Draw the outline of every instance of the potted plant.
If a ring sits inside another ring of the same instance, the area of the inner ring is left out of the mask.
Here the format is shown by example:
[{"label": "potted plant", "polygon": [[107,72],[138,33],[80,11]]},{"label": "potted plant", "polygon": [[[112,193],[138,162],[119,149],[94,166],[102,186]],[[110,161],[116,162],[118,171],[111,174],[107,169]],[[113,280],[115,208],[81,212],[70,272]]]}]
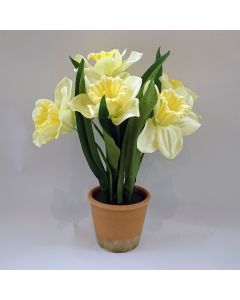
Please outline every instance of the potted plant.
[{"label": "potted plant", "polygon": [[[142,77],[132,76],[127,71],[130,66],[141,58],[142,54],[133,50],[128,58],[124,59],[125,52],[121,53],[115,49],[108,52],[90,53],[87,60],[79,55],[70,58],[76,73],[75,86],[67,76],[57,84],[55,91],[55,101],[41,99],[36,102],[33,112],[33,117],[35,128],[33,135],[33,141],[38,147],[73,130],[77,130],[83,152],[90,168],[99,181],[99,186],[92,189],[88,195],[91,206],[97,240],[100,246],[113,252],[125,252],[133,249],[138,245],[150,196],[149,192],[142,187],[136,185],[136,178],[145,153],[151,153],[158,150],[168,159],[174,159],[183,148],[183,136],[193,134],[200,126],[199,119],[192,109],[197,96],[180,81],[171,79],[163,72],[163,64],[169,55],[170,51],[162,55],[158,49],[155,60]],[[102,140],[102,146],[96,142],[96,133]],[[93,66],[88,60],[94,61]]]}]

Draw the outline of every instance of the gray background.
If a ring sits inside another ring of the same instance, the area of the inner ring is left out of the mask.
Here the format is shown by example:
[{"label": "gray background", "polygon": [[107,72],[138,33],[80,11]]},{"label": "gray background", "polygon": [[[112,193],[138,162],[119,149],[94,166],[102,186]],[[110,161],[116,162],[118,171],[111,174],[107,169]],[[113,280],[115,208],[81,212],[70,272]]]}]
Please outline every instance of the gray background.
[{"label": "gray background", "polygon": [[[239,181],[240,159],[240,110],[239,87],[240,63],[240,32],[204,31],[104,31],[6,32],[1,31],[0,36],[1,145],[0,150],[0,269],[238,269],[240,265],[240,185]],[[121,254],[107,253],[96,245],[86,194],[97,183],[85,162],[76,133],[68,134],[38,150],[32,143],[33,124],[31,115],[35,100],[45,97],[53,100],[54,85],[64,76],[75,77],[68,56],[78,53],[85,55],[90,52],[114,48],[136,50],[144,53],[142,60],[130,70],[133,74],[141,75],[152,62],[159,44],[164,51],[171,50],[171,55],[165,65],[165,71],[174,78],[180,79],[200,95],[195,110],[203,116],[202,125],[198,133],[184,139],[184,150],[174,161],[167,160],[157,153],[146,156],[139,174],[138,183],[148,188],[152,195],[141,243],[137,249],[129,253]]]}]

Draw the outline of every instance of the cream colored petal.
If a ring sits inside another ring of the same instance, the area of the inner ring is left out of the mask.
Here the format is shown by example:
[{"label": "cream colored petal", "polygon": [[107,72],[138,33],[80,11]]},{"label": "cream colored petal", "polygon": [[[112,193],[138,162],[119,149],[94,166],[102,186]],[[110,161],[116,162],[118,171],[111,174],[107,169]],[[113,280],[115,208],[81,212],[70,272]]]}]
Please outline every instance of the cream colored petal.
[{"label": "cream colored petal", "polygon": [[91,118],[97,117],[98,113],[99,105],[94,105],[91,101],[89,97],[85,94],[81,94],[73,98],[70,105],[72,110],[80,112],[84,117],[92,119]]},{"label": "cream colored petal", "polygon": [[156,151],[157,149],[156,133],[156,129],[153,123],[152,119],[149,118],[146,122],[144,128],[140,134],[137,141],[137,147],[140,152],[145,153],[152,153]]},{"label": "cream colored petal", "polygon": [[122,53],[121,52],[122,58],[126,53],[127,49],[124,49]]},{"label": "cream colored petal", "polygon": [[175,122],[174,125],[181,128],[182,132],[183,137],[184,136],[193,134],[194,132],[198,130],[201,125],[199,122],[197,117],[196,114],[195,114],[191,112],[188,116],[181,119]]},{"label": "cream colored petal", "polygon": [[94,68],[86,68],[85,71],[85,81],[86,87],[88,87],[90,83],[91,84],[99,80],[100,80],[101,76]]},{"label": "cream colored petal", "polygon": [[150,80],[149,80],[144,84],[143,90],[143,94],[144,96],[146,92],[150,83]]},{"label": "cream colored petal", "polygon": [[57,134],[58,134],[59,127],[54,124],[53,124],[51,125],[50,125],[41,130],[35,130],[32,137],[33,141],[33,142],[36,146],[41,147],[41,145],[48,143],[53,140],[57,138]]},{"label": "cream colored petal", "polygon": [[158,146],[159,149],[163,156],[164,156],[169,159],[174,159],[180,152],[182,150],[183,144],[182,132],[181,129],[175,126],[169,126],[163,127],[157,126],[156,129],[156,135]]},{"label": "cream colored petal", "polygon": [[162,90],[165,89],[170,89],[172,87],[169,81],[168,75],[165,73],[163,73],[161,77],[160,78],[160,79]]},{"label": "cream colored petal", "polygon": [[129,76],[131,75],[127,72],[122,72],[116,75],[118,76],[122,79],[124,80]]},{"label": "cream colored petal", "polygon": [[127,59],[123,61],[121,66],[117,70],[118,73],[124,72],[126,70],[132,65],[136,62],[140,60],[143,54],[135,51],[132,51]]},{"label": "cream colored petal", "polygon": [[58,83],[55,89],[55,103],[59,109],[61,106],[62,102],[64,102],[64,105],[67,105],[71,98],[72,94],[72,80],[67,77],[65,77]]},{"label": "cream colored petal", "polygon": [[129,100],[128,106],[126,108],[125,106],[124,112],[121,113],[116,116],[111,116],[111,104],[110,106],[107,102],[107,105],[110,117],[112,121],[116,126],[119,125],[125,120],[132,117],[139,117],[139,100],[136,98]]},{"label": "cream colored petal", "polygon": [[130,76],[126,78],[124,82],[129,88],[132,92],[132,96],[134,99],[137,95],[141,87],[142,81],[143,80],[139,77],[135,76]]},{"label": "cream colored petal", "polygon": [[[54,102],[52,100],[46,99],[40,99],[36,101],[34,107],[32,114],[32,118],[34,122],[36,118],[39,113],[39,109],[41,109],[42,104],[45,102],[50,103],[48,104],[54,105]],[[55,105],[56,109],[58,108]]]},{"label": "cream colored petal", "polygon": [[122,57],[119,51],[117,49],[116,51],[114,57],[104,57],[97,61],[94,67],[95,71],[100,74],[103,75],[109,76],[113,76],[114,72],[121,66],[122,62]]},{"label": "cream colored petal", "polygon": [[193,118],[193,119],[198,121],[202,119],[202,116],[199,114],[196,113],[192,111],[190,113],[190,117]]},{"label": "cream colored petal", "polygon": [[76,124],[75,117],[75,113],[70,109],[66,110],[61,112],[60,110],[59,116],[61,124],[61,126],[59,128],[57,136],[58,137],[62,134],[73,131],[75,128]]},{"label": "cream colored petal", "polygon": [[184,98],[185,103],[190,106],[193,107],[194,103],[194,99],[190,93],[189,93],[187,88],[185,87],[181,87],[176,89],[175,88],[175,93]]},{"label": "cream colored petal", "polygon": [[77,55],[73,56],[73,59],[79,63],[83,60],[81,59],[84,59],[84,66],[88,68],[91,68],[92,67],[90,63],[88,62],[86,58],[85,58],[80,54],[75,54]]},{"label": "cream colored petal", "polygon": [[188,88],[186,88],[188,92],[192,97],[195,102],[199,97],[195,92]]},{"label": "cream colored petal", "polygon": [[68,78],[64,78],[57,87],[55,91],[55,101],[59,103],[57,104],[60,105],[59,112],[60,127],[59,128],[57,137],[61,134],[72,131],[75,127],[75,116],[74,112],[70,109],[70,101],[72,97],[72,81]]}]

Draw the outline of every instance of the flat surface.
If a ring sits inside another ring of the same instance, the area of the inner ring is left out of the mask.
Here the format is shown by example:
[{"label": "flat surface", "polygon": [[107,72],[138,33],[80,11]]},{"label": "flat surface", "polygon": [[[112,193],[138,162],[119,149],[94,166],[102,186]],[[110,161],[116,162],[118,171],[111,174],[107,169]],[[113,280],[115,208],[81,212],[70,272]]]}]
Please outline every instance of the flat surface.
[{"label": "flat surface", "polygon": [[[0,49],[1,115],[0,121],[1,131],[0,164],[0,269],[240,269],[240,187],[239,183],[240,157],[240,110],[239,89],[240,67],[240,32],[165,31],[143,32],[122,31],[114,32],[62,32],[0,32],[1,45]],[[131,69],[132,74],[141,75],[154,59],[156,49],[161,44],[164,51],[171,49],[172,53],[165,66],[165,71],[174,78],[180,79],[200,95],[195,110],[203,116],[201,129],[193,136],[185,138],[183,152],[173,161],[168,161],[158,153],[145,156],[137,183],[151,191],[152,196],[141,242],[138,248],[127,254],[113,254],[100,249],[96,243],[87,200],[87,192],[98,183],[89,170],[82,153],[76,133],[72,133],[39,149],[32,145],[31,137],[33,130],[31,115],[35,100],[45,97],[52,99],[55,85],[64,76],[75,77],[68,59],[69,54],[81,53],[86,56],[88,52],[116,48],[141,51],[144,55],[142,61]]]}]

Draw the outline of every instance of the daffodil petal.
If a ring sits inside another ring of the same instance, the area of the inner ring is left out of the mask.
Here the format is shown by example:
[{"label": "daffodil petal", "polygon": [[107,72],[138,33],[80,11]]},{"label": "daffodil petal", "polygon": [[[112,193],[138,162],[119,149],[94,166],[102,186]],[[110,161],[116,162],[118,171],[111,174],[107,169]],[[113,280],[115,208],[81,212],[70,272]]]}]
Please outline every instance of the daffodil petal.
[{"label": "daffodil petal", "polygon": [[60,108],[63,101],[67,106],[67,102],[71,99],[72,95],[72,80],[67,77],[65,77],[58,83],[55,89],[55,104],[56,104],[58,108]]},{"label": "daffodil petal", "polygon": [[156,139],[156,129],[153,123],[152,119],[149,118],[146,122],[144,128],[138,137],[137,143],[137,147],[140,152],[145,153],[152,153],[156,151],[158,147]]},{"label": "daffodil petal", "polygon": [[144,84],[143,89],[143,94],[144,96],[146,92],[150,83],[150,80],[149,80]]},{"label": "daffodil petal", "polygon": [[196,93],[194,97],[193,98],[193,93],[188,91],[190,90],[189,89],[185,87],[182,87],[175,89],[175,93],[179,94],[178,95],[183,97],[186,104],[192,107],[193,107],[194,103],[195,100],[197,96],[196,97]]},{"label": "daffodil petal", "polygon": [[130,76],[126,78],[124,82],[129,88],[132,92],[132,96],[134,99],[137,95],[141,87],[142,81],[143,80],[139,77],[135,76]]},{"label": "daffodil petal", "polygon": [[136,62],[140,60],[143,54],[135,51],[132,51],[127,59],[123,61],[121,66],[120,67],[117,71],[119,73],[124,72],[126,70],[132,65]]},{"label": "daffodil petal", "polygon": [[72,110],[80,112],[84,117],[89,118],[93,118],[97,116],[98,112],[98,105],[94,105],[91,101],[89,97],[85,94],[81,94],[73,98],[70,104]]},{"label": "daffodil petal", "polygon": [[77,54],[72,58],[79,63],[83,60],[81,59],[84,59],[84,66],[88,68],[93,67],[91,65],[87,60],[87,59],[80,54]]},{"label": "daffodil petal", "polygon": [[58,109],[52,100],[46,99],[40,99],[36,101],[34,107],[32,114],[32,118],[35,123],[35,120],[39,113],[39,109],[40,111],[41,109],[42,104],[44,104],[44,102],[50,104],[48,105],[53,105],[53,106],[56,110],[57,111]]},{"label": "daffodil petal", "polygon": [[111,115],[111,104],[110,106],[107,102],[108,112],[109,110],[109,116],[114,124],[117,126],[127,119],[133,117],[139,117],[139,100],[136,98],[129,100],[128,105],[129,106],[125,107],[124,112],[117,115],[118,116]]},{"label": "daffodil petal", "polygon": [[60,118],[61,125],[59,129],[57,137],[59,137],[59,135],[69,132],[73,130],[74,130],[75,126],[75,114],[71,109],[67,109],[69,110],[60,111],[59,116],[59,120]]},{"label": "daffodil petal", "polygon": [[161,126],[157,126],[156,129],[156,135],[158,146],[159,149],[163,156],[164,156],[169,159],[174,159],[180,152],[182,150],[183,144],[182,132],[181,129],[175,126],[165,126],[167,127]]},{"label": "daffodil petal", "polygon": [[112,76],[117,69],[122,65],[122,57],[119,51],[117,49],[113,57],[107,57],[107,56],[102,58],[98,61],[96,63],[94,67],[95,71],[96,71],[100,74],[103,74],[107,76]]},{"label": "daffodil petal", "polygon": [[196,101],[199,97],[195,92],[188,88],[187,89],[188,93],[192,96],[194,101]]},{"label": "daffodil petal", "polygon": [[195,114],[194,113],[190,113],[188,116],[181,119],[180,119],[174,123],[174,125],[180,127],[182,131],[182,135],[184,136],[193,134],[194,132],[198,130],[201,125],[198,120]]},{"label": "daffodil petal", "polygon": [[54,124],[53,124],[40,130],[36,129],[33,134],[32,139],[33,139],[33,143],[37,146],[40,147],[44,144],[48,143],[53,140],[57,138],[57,134],[59,129],[59,127]]},{"label": "daffodil petal", "polygon": [[161,77],[160,78],[160,79],[162,90],[165,89],[170,89],[172,87],[169,81],[168,75],[165,73],[163,73]]},{"label": "daffodil petal", "polygon": [[84,70],[85,74],[85,79],[86,89],[89,85],[89,84],[93,83],[99,80],[100,80],[101,76],[94,68],[87,68]]},{"label": "daffodil petal", "polygon": [[122,53],[121,52],[122,58],[126,53],[127,49],[124,49]]}]

